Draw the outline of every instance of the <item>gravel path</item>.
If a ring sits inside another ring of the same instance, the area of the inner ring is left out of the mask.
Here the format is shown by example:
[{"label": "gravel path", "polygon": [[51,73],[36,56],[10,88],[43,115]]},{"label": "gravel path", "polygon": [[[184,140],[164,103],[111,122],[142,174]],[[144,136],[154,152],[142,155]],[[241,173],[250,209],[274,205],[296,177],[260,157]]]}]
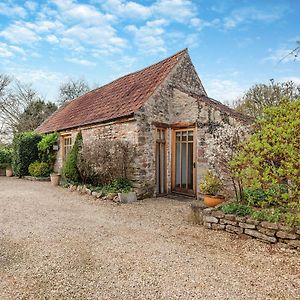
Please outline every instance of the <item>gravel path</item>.
[{"label": "gravel path", "polygon": [[49,183],[24,181],[19,179],[0,177],[0,299],[186,299],[300,299],[300,257],[297,253],[279,249],[250,239],[242,239],[228,233],[207,230],[200,226],[191,226],[186,220],[189,203],[162,198],[145,200],[134,204],[119,205],[109,202],[97,202],[88,196],[83,196],[59,187],[54,189]]}]

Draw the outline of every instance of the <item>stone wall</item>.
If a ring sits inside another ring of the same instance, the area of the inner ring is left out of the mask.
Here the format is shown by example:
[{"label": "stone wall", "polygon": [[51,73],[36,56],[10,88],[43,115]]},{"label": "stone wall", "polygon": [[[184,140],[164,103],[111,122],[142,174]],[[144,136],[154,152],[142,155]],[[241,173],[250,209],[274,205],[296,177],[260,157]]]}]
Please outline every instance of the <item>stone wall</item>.
[{"label": "stone wall", "polygon": [[[206,138],[210,136],[213,128],[215,128],[223,122],[232,124],[237,122],[234,118],[227,114],[217,107],[209,105],[207,102],[201,101],[198,97],[207,95],[191,61],[187,53],[168,76],[163,83],[139,111],[134,114],[138,124],[138,133],[139,165],[143,166],[139,174],[140,186],[144,189],[145,193],[152,196],[156,194],[155,174],[155,134],[158,122],[167,125],[167,139],[166,143],[167,153],[167,186],[168,192],[171,192],[171,147],[172,125],[180,123],[188,123],[195,124],[196,134],[196,176],[197,198],[201,196],[199,189],[199,183],[207,170],[207,163],[204,157]],[[190,95],[198,95],[197,98]]]},{"label": "stone wall", "polygon": [[[71,134],[73,143],[75,142],[76,136],[79,131],[81,131],[83,139],[83,143],[86,142],[90,142],[98,137],[106,139],[115,140],[124,140],[130,142],[133,146],[137,146],[137,122],[133,119],[127,119],[125,120],[121,120],[114,122],[92,126],[86,126],[82,127],[69,131],[64,131],[60,132],[60,148],[57,153],[57,157],[55,165],[55,171],[60,172],[62,168],[63,164],[63,143],[62,139],[63,135]],[[137,158],[134,164],[134,171],[132,175],[131,173],[132,178],[130,178],[135,186],[138,180],[139,171],[141,168],[138,164]]]},{"label": "stone wall", "polygon": [[259,221],[252,219],[248,217],[242,217],[231,214],[226,214],[221,211],[214,208],[206,208],[202,210],[202,218],[204,227],[209,229],[218,230],[224,230],[228,232],[233,233],[240,235],[244,235],[269,243],[276,243],[283,247],[288,248],[298,249],[300,252],[300,228],[296,228],[274,223],[263,221]]}]

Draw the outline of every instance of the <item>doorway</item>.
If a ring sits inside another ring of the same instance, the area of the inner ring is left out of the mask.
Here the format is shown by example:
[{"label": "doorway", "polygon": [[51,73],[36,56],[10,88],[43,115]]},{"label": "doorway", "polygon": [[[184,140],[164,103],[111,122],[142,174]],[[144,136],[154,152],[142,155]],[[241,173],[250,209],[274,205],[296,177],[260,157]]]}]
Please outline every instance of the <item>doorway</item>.
[{"label": "doorway", "polygon": [[166,171],[166,136],[167,130],[164,128],[157,128],[156,131],[156,186],[157,194],[163,195],[167,193],[166,182],[167,182]]},{"label": "doorway", "polygon": [[172,159],[172,190],[179,193],[191,195],[195,195],[195,150],[194,148],[195,132],[194,128],[186,128],[184,129],[177,129],[173,130],[173,136]]}]

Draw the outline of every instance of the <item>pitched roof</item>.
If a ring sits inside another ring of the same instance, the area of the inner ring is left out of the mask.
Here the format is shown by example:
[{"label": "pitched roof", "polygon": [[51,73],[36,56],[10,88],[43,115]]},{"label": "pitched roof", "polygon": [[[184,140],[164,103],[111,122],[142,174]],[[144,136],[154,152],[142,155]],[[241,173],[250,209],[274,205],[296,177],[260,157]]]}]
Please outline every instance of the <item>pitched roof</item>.
[{"label": "pitched roof", "polygon": [[68,102],[59,109],[39,126],[36,131],[45,133],[67,129],[85,125],[104,122],[116,118],[128,116],[139,109],[147,100],[163,81],[187,50],[185,49],[170,57],[146,68],[141,70],[124,76],[110,83],[89,92],[72,101]]}]

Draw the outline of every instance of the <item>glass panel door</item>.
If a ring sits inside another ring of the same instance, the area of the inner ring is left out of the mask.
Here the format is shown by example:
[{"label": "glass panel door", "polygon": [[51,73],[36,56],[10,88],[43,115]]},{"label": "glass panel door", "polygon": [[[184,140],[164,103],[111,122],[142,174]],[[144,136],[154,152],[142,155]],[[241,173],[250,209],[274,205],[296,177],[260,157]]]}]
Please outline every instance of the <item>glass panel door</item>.
[{"label": "glass panel door", "polygon": [[173,182],[172,186],[174,191],[183,193],[194,194],[195,190],[194,185],[195,170],[194,165],[194,129],[181,129],[174,131],[174,136],[173,141],[175,145],[173,145],[173,155],[172,153],[174,163],[173,164]]}]

